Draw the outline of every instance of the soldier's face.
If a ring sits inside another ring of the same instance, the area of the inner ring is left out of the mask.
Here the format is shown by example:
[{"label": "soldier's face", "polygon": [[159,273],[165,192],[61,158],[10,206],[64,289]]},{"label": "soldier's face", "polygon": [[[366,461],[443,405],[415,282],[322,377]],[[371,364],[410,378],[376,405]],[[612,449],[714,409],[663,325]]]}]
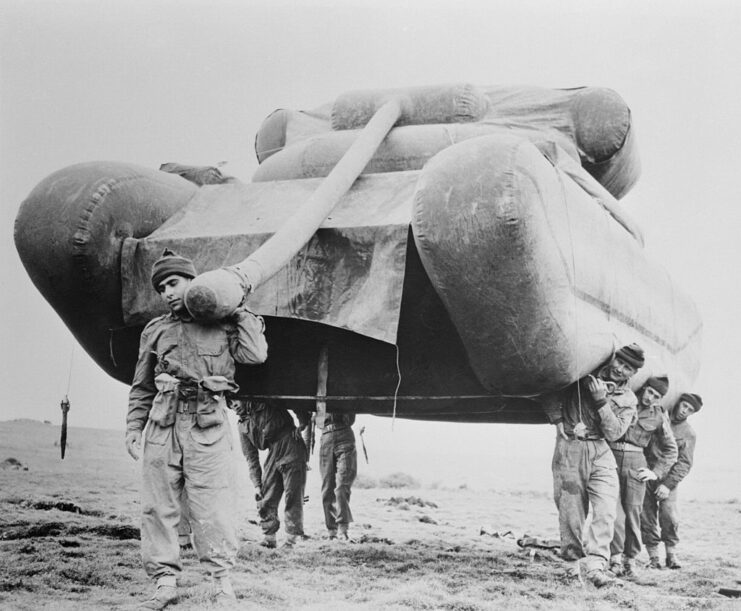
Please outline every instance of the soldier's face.
[{"label": "soldier's face", "polygon": [[695,412],[694,406],[688,402],[683,400],[679,402],[675,410],[674,416],[676,421],[682,421]]},{"label": "soldier's face", "polygon": [[616,355],[609,364],[607,373],[610,380],[619,384],[626,381],[635,374],[637,369]]},{"label": "soldier's face", "polygon": [[191,281],[190,279],[179,275],[174,274],[165,278],[158,286],[158,292],[163,300],[168,306],[173,313],[180,313],[185,311],[185,304],[184,299],[185,293]]},{"label": "soldier's face", "polygon": [[641,399],[641,403],[643,407],[649,407],[657,403],[662,399],[662,395],[652,387],[648,386],[644,390]]}]

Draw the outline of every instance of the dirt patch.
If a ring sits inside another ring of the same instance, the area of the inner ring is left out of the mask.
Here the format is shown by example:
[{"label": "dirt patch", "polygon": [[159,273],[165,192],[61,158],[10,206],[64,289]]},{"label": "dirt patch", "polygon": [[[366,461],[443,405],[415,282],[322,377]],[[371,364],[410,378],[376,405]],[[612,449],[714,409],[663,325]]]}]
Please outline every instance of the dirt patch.
[{"label": "dirt patch", "polygon": [[439,508],[436,503],[424,500],[419,497],[413,496],[407,497],[392,497],[388,499],[377,499],[378,502],[382,502],[388,506],[395,506],[401,509],[406,510],[413,506],[425,508],[427,507],[432,508]]},{"label": "dirt patch", "polygon": [[[118,540],[140,539],[140,529],[129,525],[111,524],[84,526],[59,522],[32,523],[24,522],[17,522],[5,525],[0,530],[0,540],[7,541],[45,537],[70,536],[84,534],[95,535]],[[62,546],[75,546],[68,541]]]},{"label": "dirt patch", "polygon": [[16,498],[6,499],[6,501],[28,509],[36,509],[45,511],[56,510],[83,515],[96,516],[101,516],[102,512],[95,510],[84,509],[79,505],[70,501],[29,500]]},{"label": "dirt patch", "polygon": [[28,471],[28,467],[22,464],[17,458],[10,457],[0,462],[0,469],[11,469]]}]

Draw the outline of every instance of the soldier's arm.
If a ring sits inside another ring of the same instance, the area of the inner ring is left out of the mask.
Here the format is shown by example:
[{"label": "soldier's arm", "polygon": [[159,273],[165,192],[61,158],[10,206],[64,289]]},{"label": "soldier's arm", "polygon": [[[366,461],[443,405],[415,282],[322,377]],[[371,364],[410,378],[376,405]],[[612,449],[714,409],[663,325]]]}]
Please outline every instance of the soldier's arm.
[{"label": "soldier's arm", "polygon": [[264,332],[265,326],[262,317],[253,314],[244,308],[239,308],[233,317],[234,331],[229,334],[229,344],[231,354],[238,363],[245,364],[260,364],[266,362],[268,351],[267,343]]},{"label": "soldier's arm", "polygon": [[657,460],[652,469],[659,480],[663,479],[676,462],[678,457],[678,448],[667,416],[664,415],[662,424],[654,434],[654,444],[657,449],[656,454]]},{"label": "soldier's arm", "polygon": [[600,417],[600,426],[607,441],[615,441],[621,438],[625,433],[632,422],[636,414],[636,405],[637,401],[631,401],[624,404],[616,402],[614,398],[610,398],[605,404],[598,408],[598,413]]},{"label": "soldier's arm", "polygon": [[240,432],[240,438],[243,454],[247,462],[250,480],[258,491],[262,489],[262,471],[259,458],[259,452],[248,436]]},{"label": "soldier's arm", "polygon": [[663,485],[672,490],[687,476],[691,469],[693,462],[695,443],[694,435],[686,439],[677,442],[678,448],[678,456],[677,461],[672,467],[662,482]]},{"label": "soldier's arm", "polygon": [[154,326],[151,322],[143,331],[140,340],[139,354],[129,395],[127,418],[127,431],[142,431],[146,424],[153,400],[157,393],[154,381],[154,369],[157,357],[154,343]]}]

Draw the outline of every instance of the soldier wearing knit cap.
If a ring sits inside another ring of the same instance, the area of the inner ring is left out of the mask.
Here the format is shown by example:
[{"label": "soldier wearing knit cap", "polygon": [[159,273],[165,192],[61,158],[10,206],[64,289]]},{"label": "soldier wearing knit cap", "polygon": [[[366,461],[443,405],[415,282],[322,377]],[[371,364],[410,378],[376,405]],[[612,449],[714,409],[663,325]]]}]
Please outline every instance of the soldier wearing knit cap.
[{"label": "soldier wearing knit cap", "polygon": [[142,332],[138,359],[129,396],[126,438],[126,450],[137,461],[141,454],[143,465],[141,543],[144,568],[157,585],[153,596],[139,608],[162,609],[177,599],[177,577],[181,570],[178,533],[182,504],[186,506],[197,554],[202,565],[212,576],[217,600],[235,603],[236,599],[229,575],[237,554],[230,472],[232,467],[231,434],[226,412],[226,395],[239,389],[234,381],[236,363],[255,364],[264,362],[268,354],[262,319],[239,307],[229,319],[206,325],[193,319],[185,306],[185,294],[196,273],[193,261],[166,250],[152,267],[152,285],[170,310],[168,314],[153,319]]},{"label": "soldier wearing knit cap", "polygon": [[[638,408],[636,416],[623,437],[609,443],[617,464],[620,487],[620,497],[617,507],[617,515],[611,549],[610,570],[614,575],[635,576],[635,559],[641,550],[640,522],[647,482],[664,476],[677,460],[677,447],[669,421],[661,402],[669,387],[669,379],[665,376],[649,377],[638,393]],[[652,442],[658,454],[650,470],[643,451]]]},{"label": "soldier wearing knit cap", "polygon": [[[687,476],[692,467],[696,440],[696,434],[687,420],[689,416],[699,411],[704,403],[698,394],[684,393],[679,397],[670,413],[671,429],[676,441],[678,453],[677,460],[668,472],[649,484],[645,497],[641,517],[641,535],[649,556],[649,567],[660,569],[659,546],[660,542],[664,543],[666,555],[666,568],[677,569],[681,567],[676,552],[676,548],[679,542],[678,530],[677,493],[678,484]],[[648,466],[653,469],[661,461],[661,450],[653,440],[646,450]]]},{"label": "soldier wearing knit cap", "polygon": [[[615,576],[606,571],[610,556],[610,544],[613,538],[619,491],[615,459],[607,441],[616,441],[624,435],[636,414],[637,398],[626,383],[644,363],[643,349],[635,343],[619,349],[610,360],[594,372],[560,392],[545,398],[543,407],[548,418],[557,428],[556,444],[552,465],[554,484],[554,499],[558,508],[562,558],[579,562],[578,569],[583,568],[589,581],[599,588],[615,582]],[[584,540],[582,533],[590,503],[592,508],[592,520]]]}]

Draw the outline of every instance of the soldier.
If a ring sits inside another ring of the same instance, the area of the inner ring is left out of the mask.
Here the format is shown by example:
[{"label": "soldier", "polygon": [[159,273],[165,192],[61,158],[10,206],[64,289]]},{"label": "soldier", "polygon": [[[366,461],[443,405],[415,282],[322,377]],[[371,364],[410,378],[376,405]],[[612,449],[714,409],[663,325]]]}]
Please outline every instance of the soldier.
[{"label": "soldier", "polygon": [[[579,562],[578,567],[584,569],[590,582],[598,588],[613,583],[616,578],[605,570],[610,557],[610,543],[613,537],[619,487],[614,456],[605,440],[616,440],[623,436],[635,416],[637,400],[634,394],[627,386],[627,382],[644,363],[644,355],[641,346],[633,344],[620,348],[610,360],[592,375],[583,378],[560,393],[551,396],[544,403],[544,409],[549,419],[558,428],[552,467],[554,482],[554,499],[558,508],[562,558]],[[592,520],[584,542],[582,533],[590,503],[592,507]]]},{"label": "soldier", "polygon": [[[660,569],[659,550],[659,542],[663,540],[665,547],[667,569],[681,569],[676,553],[676,547],[679,541],[678,532],[679,526],[677,510],[677,486],[691,470],[697,436],[687,420],[689,416],[699,411],[703,404],[702,398],[696,394],[685,393],[680,396],[671,412],[671,426],[678,448],[678,459],[666,475],[649,484],[644,500],[643,510],[641,516],[641,535],[649,556],[649,567]],[[646,450],[647,465],[653,469],[660,459],[661,451],[653,441]]]},{"label": "soldier", "polygon": [[[647,481],[664,477],[677,459],[677,446],[665,411],[660,402],[668,390],[669,384],[668,377],[650,377],[638,392],[638,414],[622,438],[608,443],[616,460],[620,485],[620,497],[617,507],[617,515],[611,549],[610,571],[614,574],[635,577],[635,560],[641,549],[640,528],[640,519]],[[643,453],[649,442],[654,443],[657,450],[657,459],[650,470]]]},{"label": "soldier", "polygon": [[[285,491],[284,519],[287,536],[284,546],[293,547],[299,537],[303,537],[303,500],[307,468],[307,449],[291,415],[286,408],[276,402],[254,401],[235,402],[235,409],[240,419],[239,427],[242,449],[248,464],[250,478],[255,488],[260,524],[264,534],[261,546],[269,548],[276,548],[276,534],[280,526],[278,515],[278,505]],[[259,451],[268,449],[268,454],[263,469],[260,464]]]},{"label": "soldier", "polygon": [[355,415],[328,412],[325,416],[321,439],[320,458],[320,471],[322,479],[322,500],[326,525],[330,539],[349,540],[348,528],[353,519],[349,504],[351,493],[351,487],[357,474],[357,456],[355,436],[352,427],[355,421]]},{"label": "soldier", "polygon": [[127,420],[126,448],[135,461],[140,457],[142,433],[146,424],[143,451],[142,522],[141,534],[143,563],[147,573],[157,584],[154,596],[141,607],[160,610],[177,599],[176,579],[181,570],[178,540],[181,498],[187,505],[196,551],[202,564],[212,576],[217,600],[236,600],[229,576],[236,554],[231,491],[229,486],[232,440],[226,412],[225,393],[238,389],[234,381],[235,363],[256,364],[267,360],[267,347],[262,319],[241,308],[229,319],[207,325],[194,321],[185,307],[185,293],[196,273],[192,261],[166,250],[153,266],[151,282],[171,311],[151,321],[142,332],[138,360],[130,393]]}]

